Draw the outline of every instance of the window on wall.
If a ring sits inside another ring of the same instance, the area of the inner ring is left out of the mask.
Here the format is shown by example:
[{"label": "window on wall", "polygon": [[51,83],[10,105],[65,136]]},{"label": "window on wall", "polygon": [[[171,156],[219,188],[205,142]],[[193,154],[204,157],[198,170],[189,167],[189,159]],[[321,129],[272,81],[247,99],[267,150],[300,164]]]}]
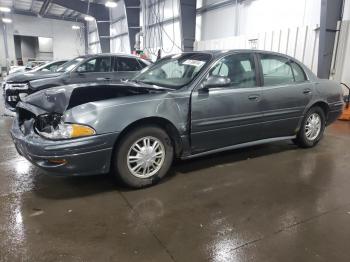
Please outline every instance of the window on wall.
[{"label": "window on wall", "polygon": [[79,66],[77,70],[79,72],[109,72],[111,68],[111,58],[109,57],[101,57],[97,58],[91,59]]},{"label": "window on wall", "polygon": [[288,59],[283,57],[274,55],[266,54],[262,54],[261,57],[261,64],[263,73],[264,85],[267,86],[282,85],[292,83],[294,82],[294,78],[291,65],[290,64]]},{"label": "window on wall", "polygon": [[228,77],[231,81],[230,87],[243,88],[256,87],[257,85],[255,71],[254,61],[250,53],[245,54],[236,54],[227,56],[218,61],[214,67],[209,74],[211,76],[221,76]]}]

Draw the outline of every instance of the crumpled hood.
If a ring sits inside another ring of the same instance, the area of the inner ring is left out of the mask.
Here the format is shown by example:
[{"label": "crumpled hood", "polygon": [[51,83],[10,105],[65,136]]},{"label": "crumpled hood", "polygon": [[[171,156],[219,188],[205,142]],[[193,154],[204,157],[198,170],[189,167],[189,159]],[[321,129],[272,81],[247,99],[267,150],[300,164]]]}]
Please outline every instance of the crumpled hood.
[{"label": "crumpled hood", "polygon": [[102,84],[93,83],[91,84],[77,84],[51,88],[39,91],[28,96],[23,99],[23,102],[19,102],[18,106],[22,107],[27,104],[37,107],[46,112],[53,112],[62,114],[67,110],[76,106],[91,102],[104,100],[121,97],[132,96],[142,94],[147,94],[157,92],[163,92],[169,89],[154,87],[134,83]]},{"label": "crumpled hood", "polygon": [[46,78],[56,77],[61,75],[63,73],[44,72],[28,72],[24,73],[19,73],[11,75],[8,76],[5,80],[5,81],[10,82],[14,82],[19,83],[28,82],[34,80]]}]

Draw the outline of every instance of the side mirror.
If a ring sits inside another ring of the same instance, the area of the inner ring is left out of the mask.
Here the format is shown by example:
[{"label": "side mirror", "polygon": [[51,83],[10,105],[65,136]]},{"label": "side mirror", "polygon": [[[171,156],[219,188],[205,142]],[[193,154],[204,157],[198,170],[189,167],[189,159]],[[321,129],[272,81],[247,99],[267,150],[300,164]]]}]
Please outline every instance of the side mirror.
[{"label": "side mirror", "polygon": [[226,87],[230,85],[231,81],[230,78],[222,76],[210,76],[203,84],[203,88],[206,89],[222,87]]}]

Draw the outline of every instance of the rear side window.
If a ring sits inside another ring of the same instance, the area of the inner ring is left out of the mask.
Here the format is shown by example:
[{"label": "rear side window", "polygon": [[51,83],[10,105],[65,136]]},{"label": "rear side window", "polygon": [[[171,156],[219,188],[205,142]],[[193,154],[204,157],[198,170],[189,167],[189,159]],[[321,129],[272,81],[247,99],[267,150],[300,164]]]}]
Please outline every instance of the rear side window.
[{"label": "rear side window", "polygon": [[141,69],[142,69],[148,66],[146,63],[141,60],[137,60],[139,63],[141,67]]},{"label": "rear side window", "polygon": [[307,80],[306,75],[304,71],[297,63],[293,62],[291,62],[291,65],[293,70],[295,81],[296,82],[303,82]]},{"label": "rear side window", "polygon": [[290,64],[288,59],[279,56],[266,54],[262,54],[260,57],[263,75],[264,83],[265,86],[269,86],[282,85],[292,83],[294,82],[294,78],[291,65]]},{"label": "rear side window", "polygon": [[120,57],[116,57],[115,60],[114,71],[137,71],[141,70],[141,67],[138,61],[134,58]]}]

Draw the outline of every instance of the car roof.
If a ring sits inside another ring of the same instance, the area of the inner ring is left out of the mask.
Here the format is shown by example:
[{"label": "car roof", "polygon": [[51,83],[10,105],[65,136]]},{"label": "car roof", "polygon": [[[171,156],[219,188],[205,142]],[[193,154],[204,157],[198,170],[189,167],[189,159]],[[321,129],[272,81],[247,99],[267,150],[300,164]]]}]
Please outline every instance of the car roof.
[{"label": "car roof", "polygon": [[125,57],[134,58],[143,59],[135,55],[130,54],[118,53],[100,53],[98,54],[89,54],[80,56],[78,57],[85,58],[90,58],[102,56],[116,56]]},{"label": "car roof", "polygon": [[[285,54],[272,51],[261,50],[257,49],[229,49],[225,50],[211,50],[195,51],[181,52],[181,54],[208,54],[212,55],[213,59],[216,59],[224,56],[228,54],[238,53],[242,52],[243,53],[251,52],[249,53],[261,53],[275,55],[282,57],[284,57],[288,59],[300,63],[298,64],[302,64],[300,61],[295,58]],[[171,54],[173,55],[169,55],[166,57],[170,57],[177,54]]]}]

